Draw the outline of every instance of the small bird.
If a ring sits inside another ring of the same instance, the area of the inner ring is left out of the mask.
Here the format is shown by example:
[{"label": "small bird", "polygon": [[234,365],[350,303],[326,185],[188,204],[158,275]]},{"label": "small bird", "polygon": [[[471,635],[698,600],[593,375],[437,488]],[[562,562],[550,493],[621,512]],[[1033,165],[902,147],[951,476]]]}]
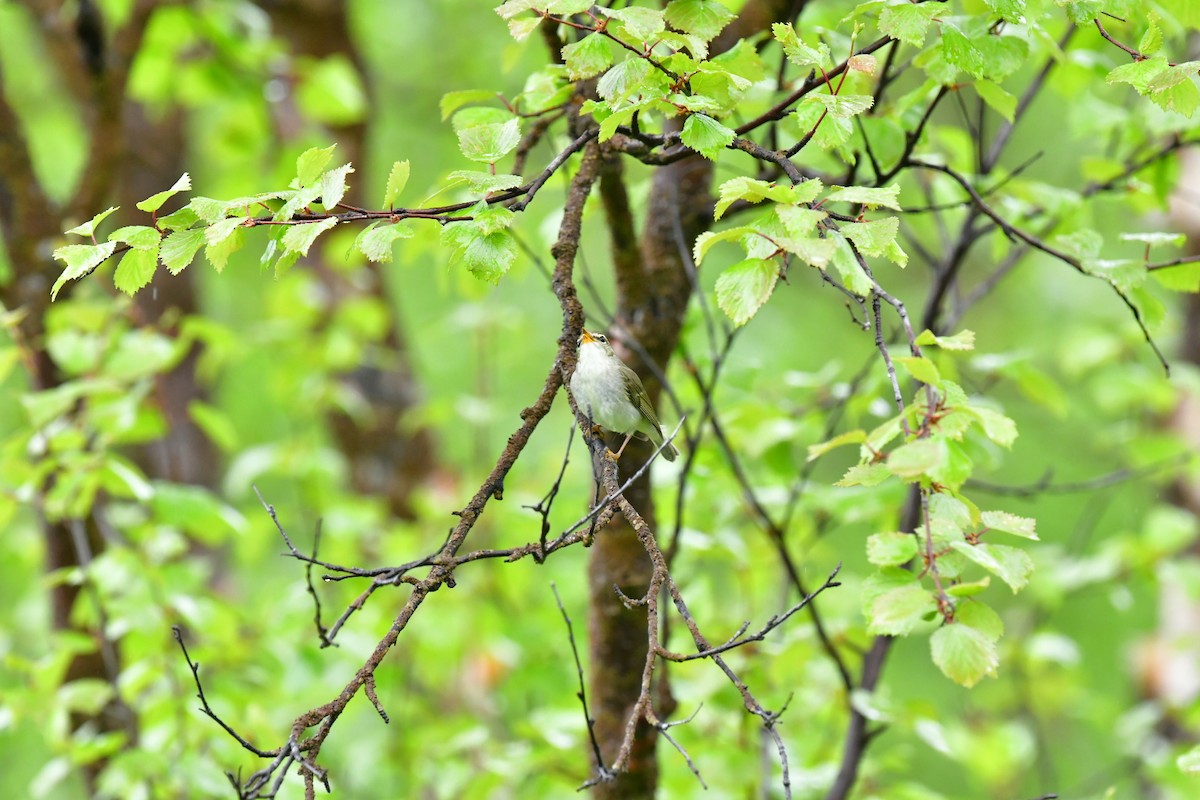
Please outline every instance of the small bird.
[{"label": "small bird", "polygon": [[[625,440],[615,455],[619,458],[630,438],[648,439],[657,447],[663,445],[664,437],[659,421],[649,397],[638,375],[617,357],[606,336],[592,333],[584,329],[580,338],[577,366],[570,382],[571,392],[580,410],[595,424],[614,433],[625,435]],[[674,461],[679,452],[672,443],[662,449],[662,455],[669,461]]]}]

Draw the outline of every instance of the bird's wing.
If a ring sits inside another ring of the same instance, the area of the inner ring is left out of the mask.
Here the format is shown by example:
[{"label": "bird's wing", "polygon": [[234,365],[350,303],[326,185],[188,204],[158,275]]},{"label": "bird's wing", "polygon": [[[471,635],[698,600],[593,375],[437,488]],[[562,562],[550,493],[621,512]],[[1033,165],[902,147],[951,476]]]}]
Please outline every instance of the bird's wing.
[{"label": "bird's wing", "polygon": [[661,428],[658,418],[642,382],[637,373],[623,364],[625,374],[625,384],[628,398],[633,406],[638,409],[641,415],[652,427],[655,432],[660,432]]}]

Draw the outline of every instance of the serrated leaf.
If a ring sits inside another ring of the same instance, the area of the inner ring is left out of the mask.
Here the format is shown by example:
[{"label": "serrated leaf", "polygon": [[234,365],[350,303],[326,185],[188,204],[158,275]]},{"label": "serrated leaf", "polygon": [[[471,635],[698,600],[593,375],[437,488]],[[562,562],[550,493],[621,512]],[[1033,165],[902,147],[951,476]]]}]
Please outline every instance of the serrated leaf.
[{"label": "serrated leaf", "polygon": [[1152,11],[1149,16],[1148,27],[1139,42],[1137,50],[1145,55],[1152,55],[1160,49],[1163,43],[1163,37],[1161,29],[1157,23],[1157,17]]},{"label": "serrated leaf", "polygon": [[1039,538],[1036,532],[1036,519],[1023,517],[1002,511],[984,511],[981,515],[982,524],[990,530],[1002,532],[1032,540],[1038,540]]},{"label": "serrated leaf", "polygon": [[723,271],[716,281],[716,294],[718,306],[727,314],[737,327],[747,323],[769,298],[778,280],[779,274],[778,263],[771,259],[751,258],[737,263]]},{"label": "serrated leaf", "polygon": [[377,222],[371,224],[358,235],[354,246],[370,260],[376,262],[386,263],[391,261],[393,256],[393,244],[397,239],[413,237],[413,232],[406,222],[393,223]]},{"label": "serrated leaf", "polygon": [[389,209],[393,209],[396,200],[407,184],[410,174],[410,164],[408,160],[394,162],[387,180],[383,205]]},{"label": "serrated leaf", "polygon": [[664,14],[665,21],[677,30],[696,35],[706,42],[714,39],[734,17],[733,12],[715,0],[672,0],[667,4]]},{"label": "serrated leaf", "polygon": [[808,203],[815,199],[822,187],[820,180],[812,179],[793,186],[744,177],[737,177],[724,182],[719,188],[719,198],[714,211],[715,218],[719,219],[730,206],[739,199],[753,204],[769,199],[784,204]]},{"label": "serrated leaf", "polygon": [[877,566],[902,566],[916,557],[918,550],[917,538],[912,534],[897,532],[886,532],[868,536],[866,549],[868,561]]},{"label": "serrated leaf", "polygon": [[[244,242],[243,227],[234,227],[228,236],[215,243],[210,242],[206,245],[205,254],[208,261],[218,273],[223,271],[226,266],[231,255],[242,247]],[[231,218],[237,220],[243,220],[247,218]]]},{"label": "serrated leaf", "polygon": [[191,263],[196,253],[205,242],[206,228],[195,228],[176,231],[164,238],[160,250],[160,259],[163,264],[174,275],[178,274]]},{"label": "serrated leaf", "polygon": [[522,176],[510,174],[493,174],[489,172],[466,170],[460,170],[449,173],[448,177],[451,182],[465,182],[472,193],[485,194],[515,188],[521,185],[523,181]]},{"label": "serrated leaf", "polygon": [[998,445],[1008,448],[1012,446],[1018,434],[1015,422],[1003,414],[987,407],[979,406],[971,406],[967,412],[977,418],[986,436]]},{"label": "serrated leaf", "polygon": [[498,161],[517,147],[520,142],[521,136],[519,120],[514,118],[505,122],[484,124],[461,128],[457,131],[460,150],[465,157],[474,161],[491,164]]},{"label": "serrated leaf", "polygon": [[983,543],[972,545],[964,541],[954,541],[949,544],[954,550],[998,577],[1009,585],[1014,595],[1027,585],[1029,576],[1034,567],[1032,559],[1025,551],[1008,546]]},{"label": "serrated leaf", "polygon": [[148,284],[152,279],[157,267],[158,253],[158,247],[147,249],[137,248],[131,249],[124,254],[114,273],[114,284],[118,290],[131,295]]},{"label": "serrated leaf", "polygon": [[90,273],[112,255],[117,245],[114,240],[97,245],[67,245],[56,249],[53,253],[54,258],[63,262],[66,266],[51,288],[51,300],[55,299],[60,289],[66,282],[80,278]]},{"label": "serrated leaf", "polygon": [[867,631],[874,635],[904,636],[910,633],[928,615],[938,609],[930,591],[918,584],[912,584],[893,589],[878,596],[869,604],[867,614]]},{"label": "serrated leaf", "polygon": [[832,262],[847,289],[859,297],[869,297],[873,291],[875,284],[864,270],[840,232],[831,232],[828,237],[835,242],[835,249],[832,256]]},{"label": "serrated leaf", "polygon": [[157,211],[165,202],[176,194],[181,191],[188,191],[192,188],[189,174],[185,172],[175,183],[170,189],[155,194],[148,198],[137,203],[136,206],[140,210],[153,213]]},{"label": "serrated leaf", "polygon": [[829,46],[820,41],[816,46],[809,46],[799,37],[790,23],[773,23],[772,28],[772,33],[774,37],[780,44],[786,56],[791,63],[802,68],[827,68],[831,63]]},{"label": "serrated leaf", "polygon": [[326,210],[330,211],[340,203],[347,189],[346,179],[348,174],[355,171],[351,164],[347,163],[337,168],[324,172],[321,176],[320,181],[321,201]]},{"label": "serrated leaf", "polygon": [[665,29],[665,24],[663,12],[659,10],[640,6],[631,6],[620,9],[615,9],[599,6],[600,14],[619,20],[627,33],[641,43],[653,39]]},{"label": "serrated leaf", "polygon": [[703,114],[690,114],[685,122],[680,136],[683,143],[710,160],[715,160],[717,155],[732,142],[735,136],[735,132],[711,117]]},{"label": "serrated leaf", "polygon": [[206,244],[210,246],[219,244],[229,236],[249,218],[247,217],[231,217],[223,219],[204,229],[204,235]]},{"label": "serrated leaf", "polygon": [[517,244],[504,223],[507,218],[496,214],[486,215],[480,212],[475,220],[451,224],[442,229],[442,241],[452,248],[452,263],[462,262],[474,276],[496,285],[515,260],[518,252]]},{"label": "serrated leaf", "polygon": [[286,221],[291,219],[299,212],[306,209],[317,200],[321,193],[321,188],[318,183],[289,192],[285,202],[273,216],[275,221]]},{"label": "serrated leaf", "polygon": [[153,227],[147,226],[126,226],[115,230],[108,235],[108,240],[122,242],[139,249],[157,249],[161,241],[162,235],[160,231]]},{"label": "serrated leaf", "polygon": [[894,357],[894,361],[904,366],[912,377],[922,383],[938,387],[941,383],[941,376],[935,364],[926,357]]},{"label": "serrated leaf", "polygon": [[968,688],[973,686],[984,676],[995,673],[999,663],[995,642],[979,631],[963,624],[949,624],[938,629],[932,634],[930,643],[933,663],[950,679]]},{"label": "serrated leaf", "polygon": [[893,184],[889,186],[877,188],[857,186],[841,187],[834,187],[827,197],[825,202],[847,202],[872,207],[882,207],[897,210],[902,210],[898,200],[900,188],[898,184]]},{"label": "serrated leaf", "polygon": [[311,148],[303,152],[297,159],[297,178],[299,186],[311,186],[320,178],[332,157],[336,144],[325,148]]},{"label": "serrated leaf", "polygon": [[757,233],[756,229],[750,226],[740,226],[719,231],[705,231],[698,236],[695,242],[693,250],[693,257],[697,266],[701,265],[706,255],[713,245],[723,241],[737,241],[747,234]]},{"label": "serrated leaf", "polygon": [[1130,85],[1142,95],[1148,91],[1151,80],[1168,69],[1169,65],[1165,58],[1157,57],[1124,64],[1115,68],[1108,73],[1106,80],[1108,84],[1125,83]]},{"label": "serrated leaf", "polygon": [[607,38],[598,34],[590,34],[577,41],[565,45],[561,52],[567,71],[568,78],[572,80],[581,80],[599,75],[612,66],[614,58],[612,46]]},{"label": "serrated leaf", "polygon": [[996,14],[1008,22],[1015,24],[1020,24],[1024,21],[1023,17],[1025,10],[1026,0],[986,0],[988,7]]},{"label": "serrated leaf", "polygon": [[1014,122],[1017,98],[1003,89],[998,84],[982,79],[975,81],[975,89],[980,98],[1003,118],[1010,123]]},{"label": "serrated leaf", "polygon": [[874,464],[860,464],[850,467],[839,481],[834,483],[835,486],[842,487],[862,486],[867,487],[875,486],[892,477],[892,473],[888,470],[886,464],[878,463]]},{"label": "serrated leaf", "polygon": [[86,237],[93,237],[97,226],[110,215],[119,209],[119,207],[111,207],[96,215],[89,221],[66,231],[67,234],[74,234]]},{"label": "serrated leaf", "polygon": [[331,217],[316,222],[306,223],[290,226],[282,236],[281,242],[286,252],[295,252],[306,256],[313,243],[322,233],[338,224],[337,218]]},{"label": "serrated leaf", "polygon": [[883,256],[903,266],[907,263],[907,256],[899,249],[896,240],[899,222],[897,217],[886,217],[881,219],[858,223],[843,223],[840,231],[855,244],[860,252],[866,256]]},{"label": "serrated leaf", "polygon": [[832,450],[850,444],[860,444],[866,440],[866,431],[858,429],[845,432],[826,441],[818,444],[810,445],[807,451],[807,461],[812,461]]},{"label": "serrated leaf", "polygon": [[975,341],[975,334],[972,330],[966,329],[951,336],[938,336],[926,328],[917,338],[915,343],[919,346],[936,346],[945,350],[958,351],[968,351],[974,349]]},{"label": "serrated leaf", "polygon": [[934,3],[912,4],[903,4],[886,6],[880,13],[878,24],[881,31],[885,34],[917,47],[923,46],[928,28],[934,16],[945,10]]},{"label": "serrated leaf", "polygon": [[599,80],[597,84],[597,93],[612,105],[628,98],[643,87],[643,83],[650,74],[653,69],[648,62],[639,58],[629,58],[611,67]]},{"label": "serrated leaf", "polygon": [[[496,92],[488,90],[472,89],[448,92],[444,94],[439,101],[439,108],[442,122],[448,119],[458,110],[468,104],[494,101],[497,96]],[[404,162],[396,162],[397,165],[401,163],[408,163]]]},{"label": "serrated leaf", "polygon": [[944,22],[941,27],[942,35],[940,44],[946,62],[966,72],[973,77],[978,78],[984,77],[985,71],[985,62],[984,55],[968,37],[950,23]]},{"label": "serrated leaf", "polygon": [[842,95],[814,94],[801,101],[806,104],[816,103],[824,106],[832,117],[846,119],[858,115],[871,108],[874,103],[874,97],[870,95],[862,95],[846,94]]},{"label": "serrated leaf", "polygon": [[192,210],[199,219],[209,223],[215,223],[225,218],[229,204],[225,201],[199,196],[193,198],[185,208]]},{"label": "serrated leaf", "polygon": [[900,478],[913,479],[928,476],[942,465],[946,458],[945,443],[938,438],[926,437],[900,446],[889,454],[886,461],[888,469]]}]

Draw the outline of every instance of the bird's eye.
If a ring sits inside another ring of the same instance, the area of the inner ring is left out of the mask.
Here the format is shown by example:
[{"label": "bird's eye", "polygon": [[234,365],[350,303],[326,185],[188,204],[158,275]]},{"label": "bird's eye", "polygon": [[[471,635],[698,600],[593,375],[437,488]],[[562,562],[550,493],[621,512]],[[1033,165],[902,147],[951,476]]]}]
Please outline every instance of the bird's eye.
[{"label": "bird's eye", "polygon": [[596,335],[595,338],[601,343],[607,343],[607,337],[603,335]]}]

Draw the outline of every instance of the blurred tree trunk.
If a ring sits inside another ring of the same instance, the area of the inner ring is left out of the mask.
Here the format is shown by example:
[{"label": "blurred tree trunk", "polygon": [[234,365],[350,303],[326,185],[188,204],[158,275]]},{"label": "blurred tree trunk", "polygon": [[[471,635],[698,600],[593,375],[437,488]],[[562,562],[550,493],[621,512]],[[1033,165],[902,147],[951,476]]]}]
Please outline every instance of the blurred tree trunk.
[{"label": "blurred tree trunk", "polygon": [[[409,520],[415,516],[410,503],[411,493],[423,482],[433,467],[433,442],[429,430],[408,423],[422,395],[413,371],[397,304],[390,299],[381,265],[373,261],[356,267],[352,276],[323,261],[317,249],[310,258],[327,294],[323,325],[332,323],[336,311],[349,297],[365,294],[381,302],[388,310],[388,324],[383,338],[356,369],[338,376],[342,390],[361,402],[363,411],[353,414],[341,409],[327,409],[326,420],[349,466],[351,482],[357,491],[384,497],[392,514]],[[269,13],[275,32],[287,41],[291,54],[319,59],[339,55],[348,58],[367,87],[367,109],[359,120],[330,127],[331,138],[338,143],[338,163],[352,162],[361,175],[364,171],[368,129],[372,111],[371,82],[348,25],[346,4],[316,0],[261,0],[260,5]],[[289,132],[287,119],[301,119],[289,96],[281,128],[285,138]],[[352,182],[345,201],[361,205],[361,179]]]},{"label": "blurred tree trunk", "polygon": [[[0,221],[11,271],[0,293],[5,309],[23,312],[12,333],[22,353],[31,391],[46,391],[62,385],[64,378],[52,362],[45,338],[51,286],[61,268],[49,257],[67,226],[90,214],[111,196],[115,177],[122,172],[127,151],[123,129],[125,88],[131,63],[155,3],[138,0],[121,30],[106,32],[101,13],[90,1],[81,0],[68,15],[56,7],[33,8],[28,20],[81,111],[88,131],[87,158],[78,186],[63,207],[51,202],[34,171],[31,151],[21,121],[6,96],[0,96]],[[99,609],[99,624],[80,626],[72,613],[88,586],[57,579],[50,588],[51,623],[56,631],[78,631],[93,641],[95,647],[73,655],[65,671],[63,683],[96,678],[115,687],[121,668],[116,642],[105,638],[103,609]],[[86,518],[55,520],[41,516],[47,573],[85,567],[106,548],[103,498],[98,496]],[[97,713],[72,712],[71,731],[92,736],[121,731],[131,746],[138,737],[136,716],[116,693]],[[105,759],[83,765],[84,778],[92,792]]]},{"label": "blurred tree trunk", "polygon": [[[613,339],[621,357],[638,372],[657,408],[662,386],[654,374],[663,370],[678,341],[693,286],[689,275],[692,241],[712,223],[712,162],[697,155],[655,170],[642,235],[637,239],[618,160],[609,160],[601,176],[600,193],[611,233],[617,294]],[[626,609],[612,587],[617,586],[629,597],[641,597],[650,581],[653,569],[632,528],[619,515],[597,538],[589,559],[590,686],[597,739],[607,764],[611,764],[620,747],[630,712],[637,698],[648,646],[644,609]],[[627,773],[593,788],[595,798],[652,798],[657,788],[656,733],[642,722],[638,729]],[[768,29],[773,22],[790,20],[804,3],[791,0],[751,0],[710,47],[715,56],[742,40]],[[624,493],[653,530],[658,528],[648,472]],[[654,452],[649,443],[631,440],[620,462],[622,482]],[[660,718],[668,718],[673,700],[661,687],[655,694]],[[652,368],[622,342],[635,341],[654,363]]]}]

